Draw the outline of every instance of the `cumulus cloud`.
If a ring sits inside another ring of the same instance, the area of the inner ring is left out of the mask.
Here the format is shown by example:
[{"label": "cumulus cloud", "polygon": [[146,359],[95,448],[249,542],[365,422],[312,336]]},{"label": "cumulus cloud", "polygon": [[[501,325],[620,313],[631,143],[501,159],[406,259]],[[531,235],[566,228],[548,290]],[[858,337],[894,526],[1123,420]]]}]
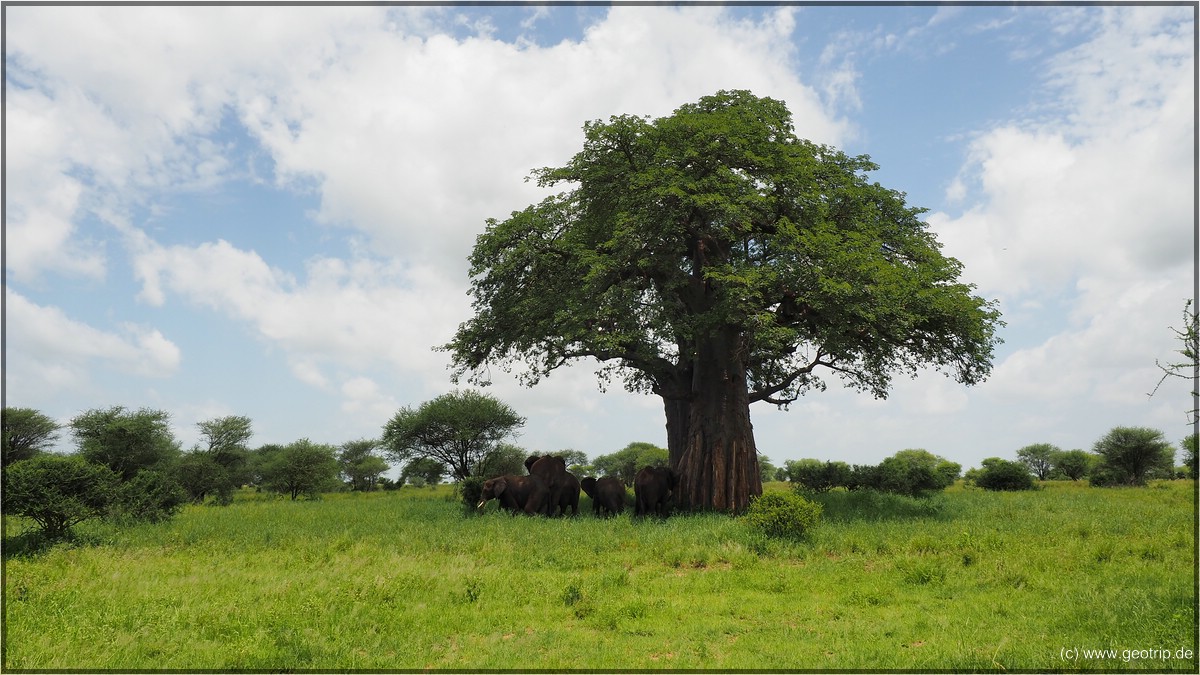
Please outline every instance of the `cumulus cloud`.
[{"label": "cumulus cloud", "polygon": [[315,386],[327,386],[329,377],[321,368],[330,365],[361,369],[382,363],[398,372],[428,376],[445,365],[432,363],[429,348],[449,340],[457,321],[469,311],[460,287],[449,284],[437,271],[369,258],[349,260],[316,257],[308,262],[302,279],[269,265],[258,253],[239,249],[224,240],[193,246],[164,247],[151,244],[137,256],[137,273],[143,284],[142,299],[157,306],[166,302],[168,290],[185,298],[188,302],[251,324],[262,339],[285,348],[297,378]]},{"label": "cumulus cloud", "polygon": [[551,47],[508,43],[483,35],[460,40],[443,34],[424,38],[366,30],[328,67],[282,84],[279,91],[245,91],[236,104],[244,124],[271,151],[282,179],[316,180],[321,192],[320,221],[361,229],[389,253],[464,269],[471,239],[487,217],[501,217],[541,198],[541,191],[523,180],[532,169],[565,162],[581,145],[583,122],[622,113],[664,115],[679,105],[722,88],[747,88],[788,101],[802,134],[824,142],[839,142],[845,126],[825,113],[815,92],[798,81],[789,69],[791,13],[780,10],[760,23],[730,23],[718,9],[614,8],[579,41],[564,41]]},{"label": "cumulus cloud", "polygon": [[169,376],[178,369],[181,359],[180,349],[157,329],[131,324],[121,324],[119,332],[101,330],[71,318],[60,308],[36,304],[9,287],[5,294],[7,345],[10,354],[20,354],[20,359],[9,361],[9,370],[6,374],[12,391],[39,392],[61,388],[79,388],[88,384],[88,371],[97,364],[143,377],[159,378]]},{"label": "cumulus cloud", "polygon": [[1062,330],[1036,344],[1022,344],[998,365],[986,389],[1004,396],[1049,402],[1088,400],[1117,405],[1145,403],[1144,394],[1155,380],[1153,359],[1170,352],[1169,324],[1193,289],[1193,100],[1192,29],[1188,14],[1163,8],[1104,8],[1091,39],[1051,61],[1044,80],[1061,107],[1051,119],[1034,117],[998,126],[979,135],[970,145],[969,159],[954,187],[957,198],[974,188],[978,203],[957,217],[937,212],[928,219],[948,253],[964,261],[967,278],[1017,316],[1057,302],[1065,305]]}]

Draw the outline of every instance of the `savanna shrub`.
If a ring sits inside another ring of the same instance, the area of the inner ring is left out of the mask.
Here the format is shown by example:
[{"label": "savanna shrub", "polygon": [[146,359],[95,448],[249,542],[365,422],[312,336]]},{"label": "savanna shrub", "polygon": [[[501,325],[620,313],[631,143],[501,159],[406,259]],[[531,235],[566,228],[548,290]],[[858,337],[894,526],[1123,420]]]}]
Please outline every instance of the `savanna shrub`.
[{"label": "savanna shrub", "polygon": [[973,473],[973,478],[976,485],[986,490],[997,491],[1007,491],[1032,490],[1036,489],[1033,477],[1027,465],[1023,463],[1010,461],[998,458],[989,458],[983,460],[981,469]]},{"label": "savanna shrub", "polygon": [[801,538],[819,521],[822,509],[820,505],[792,492],[770,492],[752,500],[743,518],[751,527],[760,531],[770,537],[791,538]]},{"label": "savanna shrub", "polygon": [[954,483],[961,471],[960,465],[921,449],[901,450],[875,467],[863,467],[855,466],[853,471],[852,488],[863,489],[872,489],[882,492],[912,496],[926,496],[940,491]]},{"label": "savanna shrub", "polygon": [[813,459],[803,459],[785,462],[788,479],[796,488],[812,492],[824,492],[835,487],[848,487],[851,482],[851,467],[844,462],[823,462]]},{"label": "savanna shrub", "polygon": [[461,481],[458,485],[464,507],[468,513],[474,513],[481,497],[482,497],[484,478],[480,476],[469,476]]},{"label": "savanna shrub", "polygon": [[118,476],[106,466],[91,462],[78,455],[45,454],[14,463],[4,470],[3,506],[5,513],[24,516],[36,522],[45,536],[55,538],[68,536],[73,526],[86,520],[103,517],[110,506],[118,486]]}]

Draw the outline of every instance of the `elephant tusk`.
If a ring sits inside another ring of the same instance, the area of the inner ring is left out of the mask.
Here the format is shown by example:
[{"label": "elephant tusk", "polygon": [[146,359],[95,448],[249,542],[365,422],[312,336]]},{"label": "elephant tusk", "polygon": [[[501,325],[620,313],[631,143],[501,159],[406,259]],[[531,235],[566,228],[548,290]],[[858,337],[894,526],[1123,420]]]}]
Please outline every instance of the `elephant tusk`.
[{"label": "elephant tusk", "polygon": [[477,509],[482,508],[483,508],[487,501],[488,500],[481,500],[477,506]]}]

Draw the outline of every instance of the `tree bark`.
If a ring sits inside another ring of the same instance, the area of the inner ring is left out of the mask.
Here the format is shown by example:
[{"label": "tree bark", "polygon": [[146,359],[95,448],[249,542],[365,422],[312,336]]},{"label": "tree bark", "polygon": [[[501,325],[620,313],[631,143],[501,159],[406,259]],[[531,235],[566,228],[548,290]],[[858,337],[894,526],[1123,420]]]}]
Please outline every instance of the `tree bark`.
[{"label": "tree bark", "polygon": [[663,397],[666,418],[667,446],[669,454],[669,466],[677,467],[682,458],[688,438],[688,431],[690,420],[690,402],[685,399]]},{"label": "tree bark", "polygon": [[[692,396],[688,404],[686,436],[678,461],[671,464],[680,476],[676,505],[686,509],[743,512],[752,497],[761,495],[762,487],[749,410],[749,397],[744,348],[741,333],[732,328],[726,328],[703,340],[699,346],[693,372]],[[668,425],[671,421],[671,403],[667,401]]]}]

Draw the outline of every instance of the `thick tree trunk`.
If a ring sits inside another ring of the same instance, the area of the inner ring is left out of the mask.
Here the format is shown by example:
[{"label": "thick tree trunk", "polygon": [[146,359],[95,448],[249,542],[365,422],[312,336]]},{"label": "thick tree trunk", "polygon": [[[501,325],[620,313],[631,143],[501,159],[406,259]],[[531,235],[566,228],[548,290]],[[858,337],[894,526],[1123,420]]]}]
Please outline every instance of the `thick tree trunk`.
[{"label": "thick tree trunk", "polygon": [[672,466],[681,475],[676,504],[684,509],[710,509],[739,512],[745,509],[752,497],[761,495],[762,487],[749,410],[749,395],[741,336],[734,330],[729,329],[716,336],[705,340],[699,347],[693,373],[692,397],[689,403],[686,437],[679,461]]},{"label": "thick tree trunk", "polygon": [[666,416],[667,446],[669,453],[669,466],[677,467],[682,459],[688,436],[688,431],[690,420],[690,403],[687,399],[663,397]]}]

